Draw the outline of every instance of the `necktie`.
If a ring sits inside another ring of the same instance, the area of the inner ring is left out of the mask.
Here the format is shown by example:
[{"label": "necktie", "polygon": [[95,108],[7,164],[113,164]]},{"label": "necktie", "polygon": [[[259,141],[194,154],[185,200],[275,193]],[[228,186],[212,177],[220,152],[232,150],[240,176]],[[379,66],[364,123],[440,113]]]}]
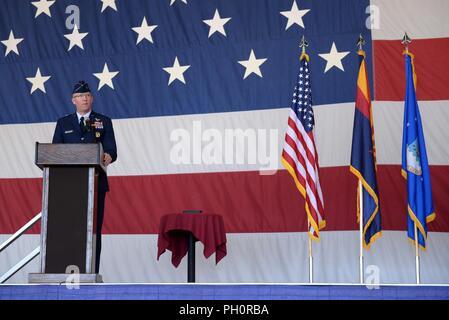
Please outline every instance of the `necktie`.
[{"label": "necktie", "polygon": [[85,133],[83,132],[85,132],[85,128],[84,117],[81,117],[80,120],[79,124],[81,132]]}]

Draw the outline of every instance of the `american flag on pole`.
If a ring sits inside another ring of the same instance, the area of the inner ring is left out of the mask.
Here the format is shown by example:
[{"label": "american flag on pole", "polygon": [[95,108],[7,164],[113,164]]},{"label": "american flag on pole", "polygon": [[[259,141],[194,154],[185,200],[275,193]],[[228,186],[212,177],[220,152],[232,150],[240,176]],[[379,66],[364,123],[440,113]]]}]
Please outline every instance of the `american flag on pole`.
[{"label": "american flag on pole", "polygon": [[282,162],[294,180],[297,187],[305,200],[305,207],[307,214],[309,226],[309,237],[315,240],[319,240],[319,230],[325,227],[323,198],[319,178],[319,171],[318,156],[315,144],[314,135],[314,115],[312,105],[311,81],[310,77],[309,58],[306,54],[302,54],[300,58],[300,68],[292,100],[291,107],[282,155]]}]

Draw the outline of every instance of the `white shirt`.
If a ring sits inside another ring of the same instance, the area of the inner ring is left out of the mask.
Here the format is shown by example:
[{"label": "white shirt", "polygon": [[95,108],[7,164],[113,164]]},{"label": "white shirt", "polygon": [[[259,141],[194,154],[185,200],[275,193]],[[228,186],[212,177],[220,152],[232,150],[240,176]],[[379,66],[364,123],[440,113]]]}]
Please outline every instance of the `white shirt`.
[{"label": "white shirt", "polygon": [[84,119],[90,118],[89,117],[91,113],[91,111],[89,111],[89,112],[83,115],[82,115],[77,112],[76,112],[78,119],[78,123],[80,122],[80,118],[83,117],[84,117]]}]

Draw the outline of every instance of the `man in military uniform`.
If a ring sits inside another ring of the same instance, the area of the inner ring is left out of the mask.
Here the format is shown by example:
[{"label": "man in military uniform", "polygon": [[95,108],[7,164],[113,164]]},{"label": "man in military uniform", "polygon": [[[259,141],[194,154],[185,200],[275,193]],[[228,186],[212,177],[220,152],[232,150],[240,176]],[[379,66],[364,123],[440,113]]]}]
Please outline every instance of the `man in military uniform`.
[{"label": "man in military uniform", "polygon": [[[56,126],[52,143],[94,143],[101,142],[104,152],[104,157],[103,162],[106,167],[117,159],[117,151],[112,122],[110,118],[101,114],[97,113],[92,110],[93,98],[88,85],[85,81],[79,81],[74,87],[72,94],[72,102],[76,108],[76,112],[68,115],[59,119]],[[109,190],[107,175],[101,171],[98,178],[97,218],[96,261],[96,273],[99,273],[101,246],[101,231],[103,222],[105,198],[106,194]]]}]

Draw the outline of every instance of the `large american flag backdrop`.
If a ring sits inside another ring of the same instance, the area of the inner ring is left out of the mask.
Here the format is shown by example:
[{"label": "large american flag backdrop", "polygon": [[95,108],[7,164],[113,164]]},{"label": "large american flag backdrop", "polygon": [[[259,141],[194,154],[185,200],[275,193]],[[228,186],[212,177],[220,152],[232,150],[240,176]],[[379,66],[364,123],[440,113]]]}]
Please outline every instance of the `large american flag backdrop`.
[{"label": "large american flag backdrop", "polygon": [[[366,253],[365,264],[378,266],[382,283],[411,283],[415,282],[414,247],[406,240],[406,187],[400,171],[405,70],[400,40],[406,30],[413,41],[409,49],[416,56],[417,89],[431,169],[436,220],[429,225],[428,248],[421,256],[421,281],[425,283],[449,283],[449,263],[449,96],[449,23],[447,17],[449,3],[445,0],[422,1],[418,0],[206,0],[58,0],[54,1],[2,0],[0,13],[0,239],[4,240],[41,210],[42,173],[34,164],[35,141],[50,142],[57,118],[74,111],[71,101],[71,88],[79,80],[87,80],[94,94],[94,110],[112,117],[118,146],[118,159],[109,169],[111,192],[107,196],[101,272],[106,282],[186,282],[186,258],[176,270],[171,264],[169,252],[156,259],[158,222],[162,215],[188,209],[198,209],[223,215],[228,239],[228,254],[218,265],[202,256],[202,244],[197,244],[197,282],[308,282],[307,220],[303,200],[280,160],[293,91],[299,68],[300,40],[304,34],[309,43],[316,139],[327,226],[320,234],[320,242],[313,244],[315,282],[358,282],[359,237],[356,219],[356,179],[349,170],[358,62],[356,43],[360,32],[365,36],[368,69],[372,90],[377,162],[383,234]],[[4,272],[39,244],[39,225],[0,255],[0,271]],[[37,258],[9,281],[25,283],[27,273],[38,271]],[[224,148],[226,138],[236,132],[245,133],[245,138],[234,144],[234,153]],[[212,141],[222,141],[223,148],[210,148]],[[190,153],[179,151],[182,140]],[[266,163],[269,155],[274,168]]]}]

